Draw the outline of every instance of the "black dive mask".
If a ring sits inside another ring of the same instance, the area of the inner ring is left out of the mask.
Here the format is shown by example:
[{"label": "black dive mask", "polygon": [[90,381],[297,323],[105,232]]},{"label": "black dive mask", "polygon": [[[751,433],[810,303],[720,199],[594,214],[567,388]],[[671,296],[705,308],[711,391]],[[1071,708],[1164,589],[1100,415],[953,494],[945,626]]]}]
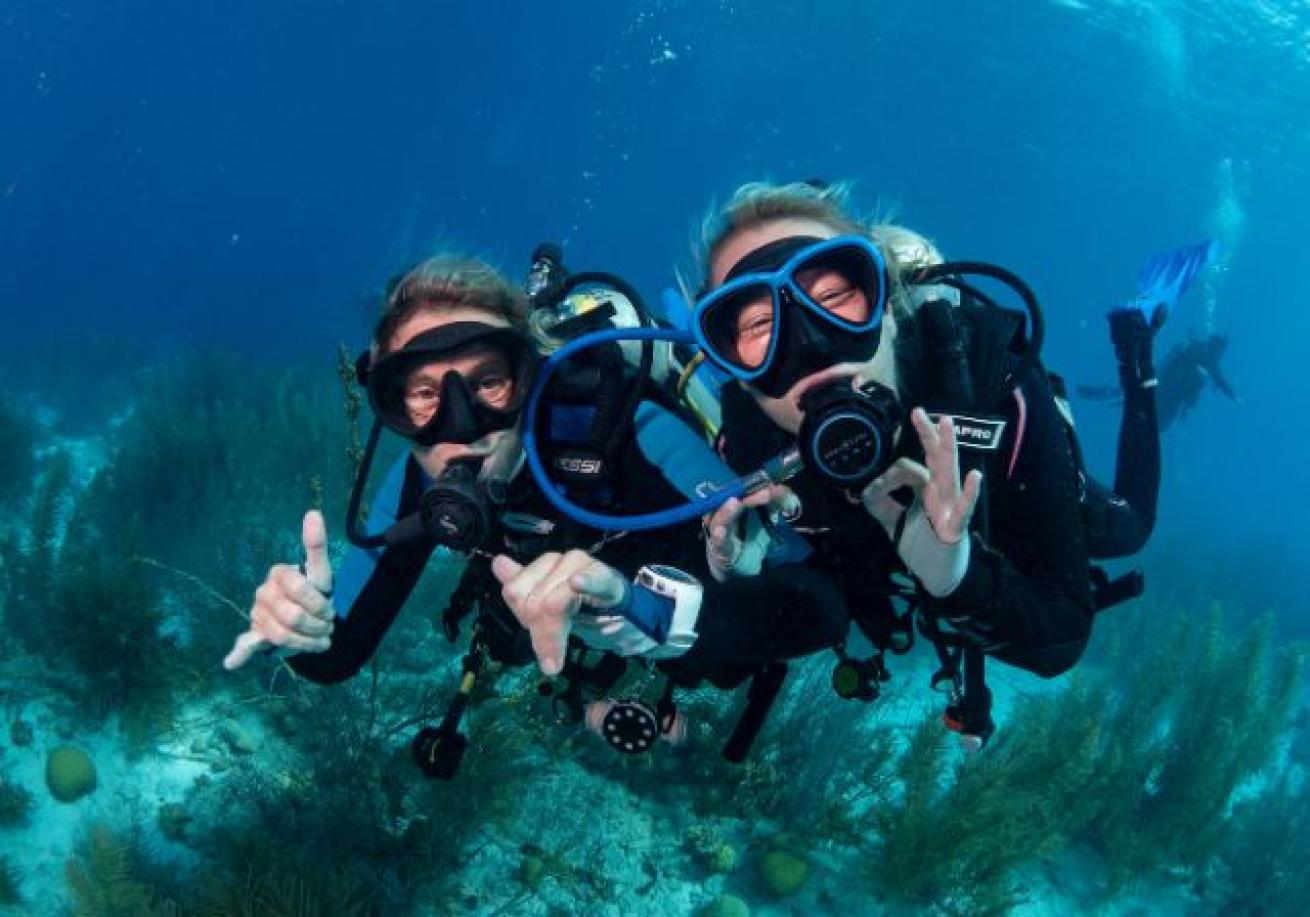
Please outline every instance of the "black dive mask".
[{"label": "black dive mask", "polygon": [[[385,427],[421,446],[429,447],[442,443],[467,444],[513,425],[532,382],[539,361],[534,347],[524,335],[511,329],[474,322],[457,322],[421,333],[399,350],[392,352],[370,365],[364,356],[356,367],[361,382],[365,384],[374,414]],[[485,347],[504,355],[508,362],[508,378],[504,378],[505,367],[476,369],[467,377],[453,370],[442,375],[438,392],[431,391],[432,384],[411,386],[411,376],[426,364],[450,358],[477,347]],[[431,418],[420,425],[411,418],[406,399],[425,396],[435,400],[436,409]],[[509,399],[499,406],[493,404],[496,385],[512,385]]]},{"label": "black dive mask", "polygon": [[805,413],[797,441],[805,465],[823,479],[842,487],[862,487],[881,474],[890,465],[895,433],[903,421],[902,410],[893,391],[877,382],[867,382],[858,389],[852,387],[849,380],[839,380],[810,390],[802,397],[800,406]]}]

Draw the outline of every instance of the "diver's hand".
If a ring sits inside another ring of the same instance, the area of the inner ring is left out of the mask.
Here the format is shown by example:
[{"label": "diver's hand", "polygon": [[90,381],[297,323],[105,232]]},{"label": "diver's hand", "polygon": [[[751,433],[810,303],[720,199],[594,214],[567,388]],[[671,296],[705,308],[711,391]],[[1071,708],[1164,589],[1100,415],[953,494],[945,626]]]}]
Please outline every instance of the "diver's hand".
[{"label": "diver's hand", "polygon": [[[931,594],[939,597],[949,594],[959,583],[967,567],[969,552],[968,527],[980,493],[982,474],[976,470],[970,471],[961,486],[954,428],[948,416],[933,424],[921,407],[911,412],[911,420],[923,444],[926,466],[907,458],[901,458],[862,492],[861,500],[866,509],[897,542],[895,548],[909,570]],[[903,486],[913,491],[914,501],[907,510],[890,495]]]},{"label": "diver's hand", "polygon": [[563,668],[569,634],[574,625],[574,617],[582,605],[603,609],[621,605],[626,600],[628,585],[620,573],[579,550],[572,550],[564,554],[549,551],[525,566],[504,555],[495,556],[491,568],[502,585],[502,596],[519,621],[530,633],[533,648],[543,675],[557,675]]},{"label": "diver's hand", "polygon": [[911,411],[911,421],[917,432],[924,449],[926,466],[907,458],[900,459],[865,489],[860,497],[865,507],[891,535],[905,510],[890,494],[902,487],[909,487],[917,500],[921,502],[926,520],[939,540],[946,544],[959,543],[966,533],[979,496],[983,476],[976,470],[969,471],[961,488],[955,433],[950,418],[943,416],[935,424],[921,407]]},{"label": "diver's hand", "polygon": [[799,498],[785,485],[773,484],[741,498],[731,498],[705,519],[708,566],[713,576],[721,582],[729,578],[757,575],[760,571],[770,543],[770,533],[749,510],[764,507],[771,520],[794,517],[800,508]]},{"label": "diver's hand", "polygon": [[321,652],[329,649],[335,614],[330,598],[332,587],[332,572],[327,550],[326,526],[322,514],[317,511],[308,511],[303,519],[302,538],[305,553],[304,572],[294,565],[276,565],[271,568],[265,581],[256,591],[248,630],[237,637],[233,647],[223,662],[225,668],[231,670],[242,666],[256,653],[271,647],[278,647],[300,652]]}]

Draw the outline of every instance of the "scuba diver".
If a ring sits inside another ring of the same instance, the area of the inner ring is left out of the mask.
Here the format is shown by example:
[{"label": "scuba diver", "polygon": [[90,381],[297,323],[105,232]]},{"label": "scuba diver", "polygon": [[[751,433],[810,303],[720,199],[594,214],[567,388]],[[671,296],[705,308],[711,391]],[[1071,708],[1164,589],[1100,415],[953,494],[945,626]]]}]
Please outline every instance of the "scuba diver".
[{"label": "scuba diver", "polygon": [[[468,557],[441,624],[454,641],[467,617],[474,620],[460,686],[442,722],[421,729],[412,746],[426,774],[452,778],[467,743],[459,728],[475,681],[488,659],[513,667],[536,663],[554,682],[548,688],[558,720],[586,723],[614,747],[629,753],[683,737],[687,727],[673,700],[673,688],[707,679],[733,687],[780,658],[828,646],[844,631],[845,607],[832,585],[803,566],[719,587],[708,574],[698,520],[651,534],[592,528],[556,512],[525,469],[519,427],[543,347],[637,310],[637,294],[612,275],[566,275],[557,250],[538,251],[528,284],[533,300],[484,263],[452,256],[431,257],[392,285],[370,349],[356,365],[375,417],[348,510],[347,530],[353,545],[335,578],[328,562],[324,521],[316,511],[305,515],[303,566],[275,565],[256,593],[248,631],[239,636],[223,664],[235,669],[260,652],[280,650],[293,670],[314,682],[333,683],[352,677],[373,656],[438,545]],[[551,405],[541,408],[552,466],[569,477],[571,496],[597,508],[649,514],[730,473],[704,441],[649,392],[640,375],[651,372],[655,348],[638,344],[633,355],[616,346],[593,353],[555,381]],[[384,426],[410,445],[374,496],[366,527],[358,519],[371,464]],[[729,746],[743,756],[759,724],[743,716]],[[786,646],[766,624],[785,615],[797,626]],[[658,694],[629,692],[634,670],[643,687],[655,681]],[[741,609],[750,609],[762,626],[741,628]]]},{"label": "scuba diver", "polygon": [[1166,356],[1159,374],[1158,398],[1161,429],[1165,429],[1184,417],[1195,407],[1208,382],[1216,389],[1231,400],[1240,404],[1241,400],[1224,373],[1220,363],[1228,344],[1227,335],[1214,334],[1207,337],[1190,336],[1187,342],[1176,345]]},{"label": "scuba diver", "polygon": [[[1154,528],[1161,472],[1160,433],[1180,411],[1179,391],[1187,376],[1195,375],[1197,382],[1189,404],[1194,404],[1204,377],[1183,354],[1193,352],[1190,344],[1169,354],[1162,372],[1155,371],[1154,339],[1190,284],[1216,257],[1216,244],[1209,241],[1156,254],[1139,271],[1135,299],[1106,313],[1118,365],[1119,387],[1079,386],[1080,396],[1103,401],[1123,399],[1113,489],[1084,475],[1083,501],[1090,556],[1097,558],[1123,557],[1140,551]],[[1063,380],[1052,379],[1069,424],[1073,419],[1064,392]],[[1198,346],[1190,360],[1200,359],[1206,348]]]},{"label": "scuba diver", "polygon": [[[1088,642],[1095,607],[1079,499],[1079,465],[1045,372],[1038,360],[1043,325],[1032,292],[1005,269],[978,263],[925,264],[923,240],[896,226],[866,227],[849,215],[845,187],[815,182],[744,185],[703,226],[703,282],[692,317],[694,334],[709,359],[734,380],[723,388],[720,451],[739,474],[792,445],[804,454],[804,470],[787,482],[797,499],[788,524],[814,547],[808,561],[838,581],[853,619],[879,653],[904,653],[914,641],[915,625],[933,644],[941,664],[932,685],[950,694],[946,724],[977,746],[994,731],[983,673],[984,654],[1049,678],[1069,670]],[[710,522],[710,547],[730,562],[749,560],[737,510],[725,505]],[[1022,315],[997,306],[970,277],[998,280],[1018,292],[1029,311],[1027,336]],[[914,614],[897,614],[892,598],[907,597]]]}]

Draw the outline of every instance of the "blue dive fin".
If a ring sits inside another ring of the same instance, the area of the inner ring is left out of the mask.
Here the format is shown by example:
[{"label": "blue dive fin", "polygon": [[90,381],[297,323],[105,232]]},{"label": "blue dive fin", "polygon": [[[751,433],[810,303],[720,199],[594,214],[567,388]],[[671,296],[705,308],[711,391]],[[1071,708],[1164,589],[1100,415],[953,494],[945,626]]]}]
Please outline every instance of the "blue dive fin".
[{"label": "blue dive fin", "polygon": [[1216,259],[1219,245],[1213,239],[1201,243],[1153,255],[1142,267],[1137,280],[1137,293],[1132,306],[1142,311],[1148,322],[1154,325],[1160,308],[1172,310],[1178,300],[1201,270]]}]

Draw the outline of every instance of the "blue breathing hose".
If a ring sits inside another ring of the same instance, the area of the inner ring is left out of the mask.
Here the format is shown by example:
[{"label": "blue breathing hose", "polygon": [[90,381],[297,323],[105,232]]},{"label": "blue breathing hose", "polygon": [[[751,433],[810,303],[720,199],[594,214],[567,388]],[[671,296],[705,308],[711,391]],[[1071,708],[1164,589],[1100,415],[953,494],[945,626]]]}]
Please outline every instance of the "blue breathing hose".
[{"label": "blue breathing hose", "polygon": [[567,498],[559,485],[550,478],[541,457],[537,441],[536,424],[541,399],[553,374],[563,362],[585,349],[613,342],[634,341],[664,341],[696,347],[695,340],[689,332],[660,328],[617,328],[591,332],[570,341],[550,356],[541,367],[528,403],[523,443],[530,471],[543,494],[557,510],[582,524],[604,531],[642,531],[670,526],[697,519],[715,510],[729,499],[743,496],[747,489],[747,480],[739,479],[727,483],[710,494],[679,507],[644,514],[621,516],[590,511]]}]

